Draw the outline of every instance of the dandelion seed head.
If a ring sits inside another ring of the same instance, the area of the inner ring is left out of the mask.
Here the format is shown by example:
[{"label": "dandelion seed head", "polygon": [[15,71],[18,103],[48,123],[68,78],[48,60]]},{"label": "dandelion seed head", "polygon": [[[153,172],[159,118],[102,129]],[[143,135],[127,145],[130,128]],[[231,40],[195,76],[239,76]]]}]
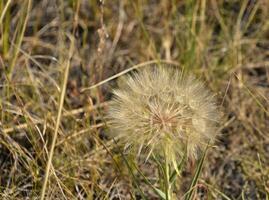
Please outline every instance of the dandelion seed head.
[{"label": "dandelion seed head", "polygon": [[202,82],[189,75],[183,75],[181,70],[168,66],[156,67],[147,67],[137,72],[123,78],[122,83],[118,89],[114,90],[114,97],[109,112],[109,117],[112,131],[115,135],[119,135],[122,141],[127,146],[132,146],[135,150],[145,146],[149,150],[149,154],[153,152],[158,154],[164,150],[168,153],[171,162],[180,156],[182,156],[186,148],[188,156],[196,157],[198,151],[204,147],[210,141],[214,140],[219,116],[213,95],[207,90]]}]

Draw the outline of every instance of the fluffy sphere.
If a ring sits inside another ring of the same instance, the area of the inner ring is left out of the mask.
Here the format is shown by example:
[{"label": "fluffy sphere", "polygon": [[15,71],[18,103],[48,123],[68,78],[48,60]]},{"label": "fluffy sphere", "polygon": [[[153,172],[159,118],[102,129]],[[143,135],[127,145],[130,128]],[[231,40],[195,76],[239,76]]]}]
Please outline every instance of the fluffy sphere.
[{"label": "fluffy sphere", "polygon": [[188,156],[196,157],[198,151],[204,147],[215,138],[216,127],[219,117],[213,96],[205,87],[203,84],[192,76],[185,75],[177,68],[166,66],[159,67],[159,66],[152,67],[148,66],[143,69],[124,77],[121,84],[118,89],[114,90],[114,97],[109,112],[110,125],[113,133],[119,136],[126,146],[131,146],[138,150],[145,146],[149,152],[149,156],[152,152],[158,154],[165,154],[171,162],[179,159],[187,149]]}]

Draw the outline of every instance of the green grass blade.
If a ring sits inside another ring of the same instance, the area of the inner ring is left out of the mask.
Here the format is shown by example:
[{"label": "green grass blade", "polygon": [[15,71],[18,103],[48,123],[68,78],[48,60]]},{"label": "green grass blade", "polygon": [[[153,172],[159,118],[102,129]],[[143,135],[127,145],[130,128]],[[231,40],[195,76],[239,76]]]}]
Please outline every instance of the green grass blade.
[{"label": "green grass blade", "polygon": [[178,172],[180,172],[181,171],[186,159],[186,154],[185,152],[180,162],[177,167],[177,170],[174,170],[172,174],[171,175],[169,180],[172,185],[175,181],[178,174]]},{"label": "green grass blade", "polygon": [[[128,161],[122,152],[123,151],[119,151],[128,169],[128,170],[130,173],[133,179],[135,185],[139,191],[140,194],[143,200],[148,200],[145,195],[140,186],[139,187],[139,183],[134,173],[133,172],[133,171]],[[114,141],[117,146],[117,143],[114,139]]]},{"label": "green grass blade", "polygon": [[146,184],[150,186],[157,195],[162,199],[166,199],[165,194],[163,191],[153,186],[152,184],[142,172],[135,164],[134,162],[133,164],[134,166],[139,173],[143,178],[144,179]]},{"label": "green grass blade", "polygon": [[207,149],[205,149],[201,158],[199,161],[199,163],[195,172],[195,174],[192,180],[192,182],[187,193],[186,194],[185,198],[183,199],[187,200],[191,200],[193,197],[194,192],[194,188],[197,183],[200,173],[201,173],[203,164],[205,159],[206,153],[208,149],[208,144],[206,148]]}]

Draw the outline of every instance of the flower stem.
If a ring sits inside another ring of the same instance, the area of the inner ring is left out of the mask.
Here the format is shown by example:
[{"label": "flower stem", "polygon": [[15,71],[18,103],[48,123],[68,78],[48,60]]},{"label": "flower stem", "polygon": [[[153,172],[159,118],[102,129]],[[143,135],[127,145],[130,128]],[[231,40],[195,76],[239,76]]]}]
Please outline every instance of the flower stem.
[{"label": "flower stem", "polygon": [[166,200],[171,200],[170,181],[169,182],[170,177],[169,166],[167,150],[165,150],[165,165],[164,172],[165,188]]}]

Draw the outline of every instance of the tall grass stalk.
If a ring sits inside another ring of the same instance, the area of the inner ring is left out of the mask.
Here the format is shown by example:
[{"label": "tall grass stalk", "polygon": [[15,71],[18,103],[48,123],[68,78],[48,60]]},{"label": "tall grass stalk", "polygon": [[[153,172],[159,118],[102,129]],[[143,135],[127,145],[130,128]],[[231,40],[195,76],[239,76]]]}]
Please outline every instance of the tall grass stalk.
[{"label": "tall grass stalk", "polygon": [[26,28],[32,6],[32,0],[28,0],[27,3],[27,9],[23,9],[21,14],[22,16],[19,22],[19,23],[18,27],[22,29],[20,30],[18,30],[17,35],[18,33],[14,46],[14,53],[12,54],[12,58],[10,64],[9,63],[8,75],[8,79],[10,80],[12,79],[12,75],[18,56],[19,52],[22,42]]},{"label": "tall grass stalk", "polygon": [[2,39],[3,57],[5,58],[7,56],[9,48],[9,34],[11,19],[10,10],[10,6],[11,0],[9,0],[5,5],[3,0],[0,4],[0,9],[2,13],[0,17],[0,26],[2,33]]},{"label": "tall grass stalk", "polygon": [[71,58],[74,50],[74,41],[72,38],[71,43],[71,44],[69,52],[69,57],[66,64],[66,68],[65,70],[63,83],[61,91],[61,93],[57,118],[55,129],[51,146],[47,163],[46,167],[45,176],[42,188],[41,195],[41,200],[44,200],[45,198],[46,189],[48,180],[49,179],[50,171],[52,164],[52,160],[56,143],[57,137],[61,119],[63,106],[66,90],[67,82],[69,73],[70,63]]},{"label": "tall grass stalk", "polygon": [[[3,8],[2,13],[0,17],[0,24],[2,24],[2,22],[8,9],[11,2],[11,0],[8,0],[6,4],[5,5],[4,10]],[[2,2],[1,2],[2,4],[4,3]]]}]

